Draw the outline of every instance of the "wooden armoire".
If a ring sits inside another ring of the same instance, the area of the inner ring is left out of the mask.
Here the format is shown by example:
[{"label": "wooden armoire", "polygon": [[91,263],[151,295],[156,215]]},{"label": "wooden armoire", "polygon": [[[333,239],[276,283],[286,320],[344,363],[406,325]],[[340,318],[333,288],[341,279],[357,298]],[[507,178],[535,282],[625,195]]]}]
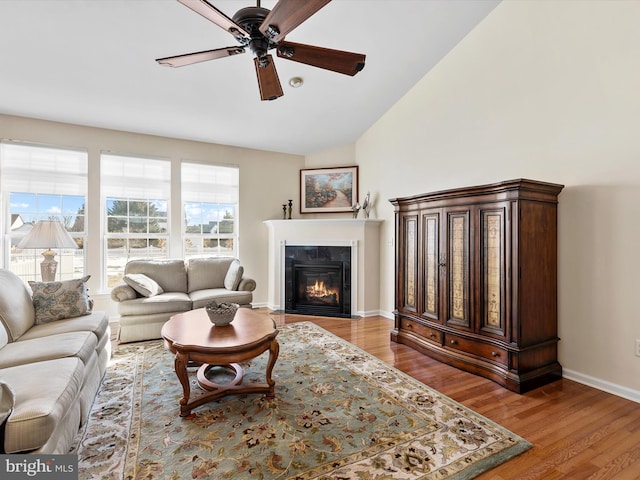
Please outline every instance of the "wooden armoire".
[{"label": "wooden armoire", "polygon": [[516,392],[522,393],[562,377],[562,368],[557,359],[557,200],[563,185],[523,179],[517,179],[488,185],[454,189],[389,200],[395,206],[396,254],[395,327],[391,334],[392,340],[408,345],[442,362],[488,378]]}]

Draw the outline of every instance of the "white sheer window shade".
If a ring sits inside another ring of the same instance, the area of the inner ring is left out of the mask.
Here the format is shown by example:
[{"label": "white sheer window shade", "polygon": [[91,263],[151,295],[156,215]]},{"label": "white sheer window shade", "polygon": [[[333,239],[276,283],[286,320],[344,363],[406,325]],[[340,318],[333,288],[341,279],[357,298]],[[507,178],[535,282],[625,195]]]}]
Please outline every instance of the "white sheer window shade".
[{"label": "white sheer window shade", "polygon": [[87,152],[82,150],[66,149],[33,145],[10,141],[0,142],[2,163],[1,179],[3,192],[24,192],[67,195],[87,195]]},{"label": "white sheer window shade", "polygon": [[239,201],[239,168],[236,166],[223,166],[183,162],[181,168],[182,197],[183,201],[192,202],[202,202],[224,204],[237,204]]},{"label": "white sheer window shade", "polygon": [[166,160],[133,157],[109,154],[103,154],[101,171],[102,195],[106,197],[119,197],[161,199],[169,199],[171,187],[170,174],[170,162]]}]

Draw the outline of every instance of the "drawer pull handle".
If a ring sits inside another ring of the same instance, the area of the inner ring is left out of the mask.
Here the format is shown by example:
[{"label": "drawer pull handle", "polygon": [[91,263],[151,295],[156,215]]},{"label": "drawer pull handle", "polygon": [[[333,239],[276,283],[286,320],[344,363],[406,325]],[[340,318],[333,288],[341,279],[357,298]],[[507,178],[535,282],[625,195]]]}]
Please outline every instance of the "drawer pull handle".
[{"label": "drawer pull handle", "polygon": [[492,351],[491,354],[491,356],[495,358],[495,357],[499,357],[500,355],[500,354],[494,351]]},{"label": "drawer pull handle", "polygon": [[452,345],[456,345],[459,343],[455,340],[451,340],[450,343]]},{"label": "drawer pull handle", "polygon": [[432,332],[431,331],[429,335],[431,338],[435,338],[437,336]]}]

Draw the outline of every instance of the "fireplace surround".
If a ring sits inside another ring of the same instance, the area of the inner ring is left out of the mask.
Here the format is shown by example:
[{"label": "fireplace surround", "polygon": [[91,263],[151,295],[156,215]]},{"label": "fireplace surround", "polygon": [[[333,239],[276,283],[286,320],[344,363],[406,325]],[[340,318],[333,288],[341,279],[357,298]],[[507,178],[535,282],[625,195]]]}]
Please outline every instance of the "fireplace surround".
[{"label": "fireplace surround", "polygon": [[[343,294],[343,301],[350,303],[350,317],[363,317],[381,314],[379,306],[380,260],[380,227],[383,220],[371,219],[318,218],[314,219],[268,220],[264,222],[268,230],[268,258],[267,307],[272,310],[285,312],[286,308],[285,268],[287,247],[346,247],[350,249],[350,294],[345,298]],[[343,312],[340,316],[348,316]]]}]

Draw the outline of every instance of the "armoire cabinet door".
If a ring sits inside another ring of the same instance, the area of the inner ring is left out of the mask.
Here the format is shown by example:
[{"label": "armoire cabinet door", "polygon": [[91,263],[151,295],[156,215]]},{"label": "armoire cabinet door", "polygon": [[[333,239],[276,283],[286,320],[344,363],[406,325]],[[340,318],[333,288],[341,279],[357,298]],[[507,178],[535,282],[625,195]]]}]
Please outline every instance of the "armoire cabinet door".
[{"label": "armoire cabinet door", "polygon": [[440,219],[440,215],[439,211],[427,211],[422,214],[422,257],[424,264],[422,268],[423,272],[423,303],[422,301],[423,317],[433,321],[439,321],[440,299]]},{"label": "armoire cabinet door", "polygon": [[400,296],[402,301],[402,310],[410,312],[417,312],[418,292],[418,215],[406,215],[402,217],[403,241],[403,246],[404,250],[402,253],[403,260],[402,265],[403,270]]},{"label": "armoire cabinet door", "polygon": [[479,258],[480,262],[480,298],[481,311],[480,328],[482,332],[505,337],[507,321],[507,253],[506,249],[509,225],[507,221],[509,217],[508,213],[509,203],[499,203],[488,206],[480,206],[479,211],[479,234],[481,254]]},{"label": "armoire cabinet door", "polygon": [[444,280],[447,288],[445,317],[448,323],[460,327],[472,328],[470,305],[470,284],[471,280],[470,263],[470,210],[450,210],[446,212],[446,245],[447,257],[441,257],[440,263],[445,270]]}]

